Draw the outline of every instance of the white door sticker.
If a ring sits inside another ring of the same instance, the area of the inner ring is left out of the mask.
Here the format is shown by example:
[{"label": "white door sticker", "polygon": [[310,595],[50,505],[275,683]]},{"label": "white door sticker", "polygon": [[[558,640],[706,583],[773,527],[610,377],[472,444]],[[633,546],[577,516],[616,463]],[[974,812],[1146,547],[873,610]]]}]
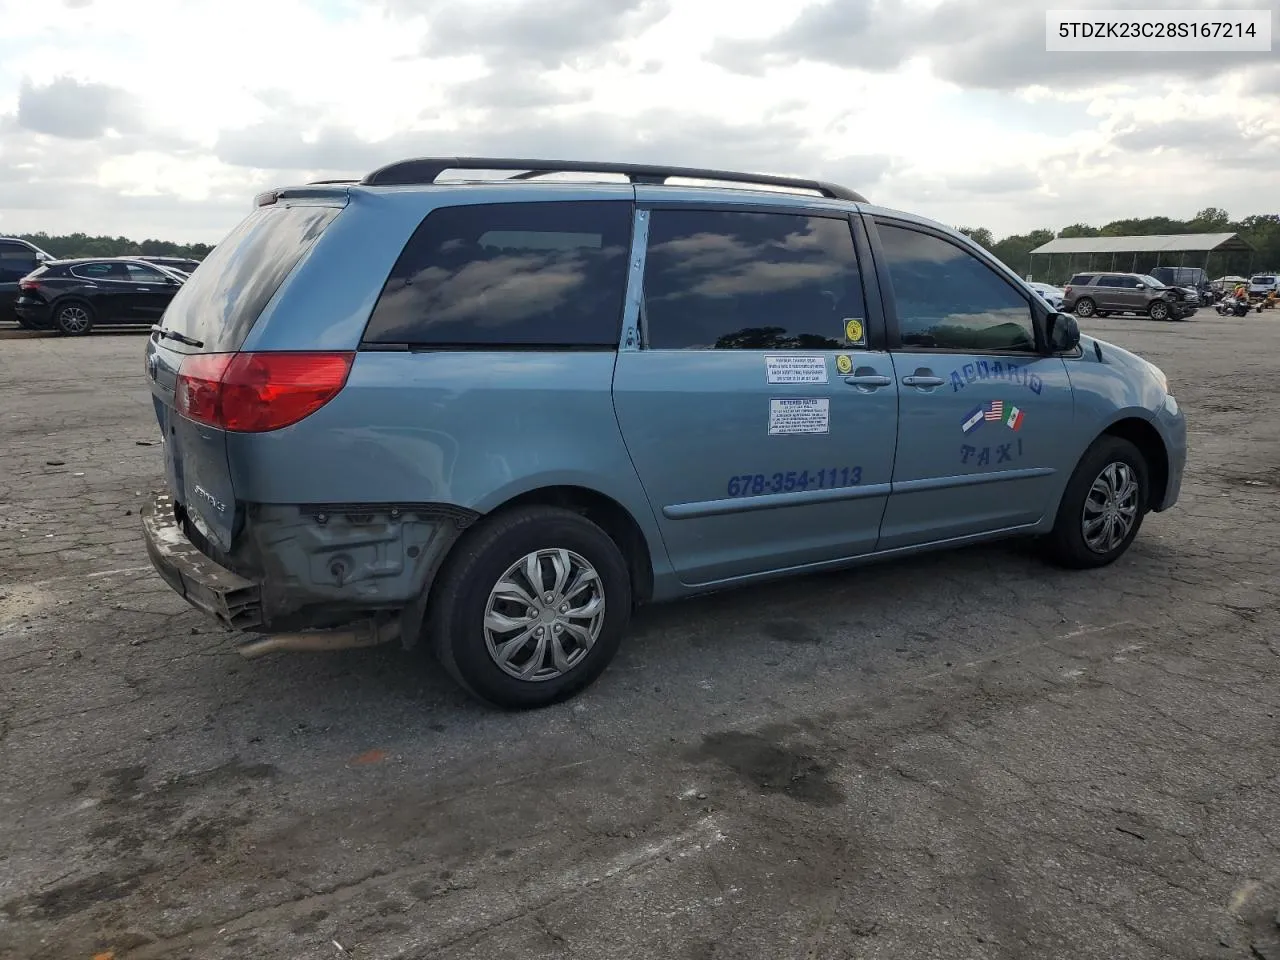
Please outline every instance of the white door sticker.
[{"label": "white door sticker", "polygon": [[802,434],[825,434],[829,432],[829,398],[797,398],[795,399],[770,399],[769,435]]},{"label": "white door sticker", "polygon": [[824,384],[828,383],[827,363],[825,356],[765,356],[768,384],[792,384],[801,383]]}]

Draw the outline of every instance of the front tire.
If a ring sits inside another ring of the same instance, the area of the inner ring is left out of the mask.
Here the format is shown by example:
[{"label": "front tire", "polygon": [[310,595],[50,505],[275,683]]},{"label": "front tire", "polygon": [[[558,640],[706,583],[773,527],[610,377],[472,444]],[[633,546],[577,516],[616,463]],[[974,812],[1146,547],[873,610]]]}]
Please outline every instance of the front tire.
[{"label": "front tire", "polygon": [[1067,484],[1053,529],[1046,542],[1050,558],[1062,566],[1077,569],[1097,568],[1111,564],[1127,551],[1139,531],[1149,503],[1149,473],[1145,459],[1134,443],[1119,437],[1104,434],[1085,452]]},{"label": "front tire", "polygon": [[1152,321],[1161,321],[1169,319],[1170,313],[1170,309],[1168,304],[1161,300],[1156,300],[1149,304],[1148,311],[1148,315]]},{"label": "front tire", "polygon": [[91,331],[94,321],[94,312],[92,307],[81,301],[68,301],[58,305],[54,311],[54,324],[61,333],[68,336],[83,336]]},{"label": "front tire", "polygon": [[632,599],[630,571],[616,543],[595,524],[571,510],[541,506],[516,509],[493,517],[474,528],[456,547],[433,591],[426,625],[439,661],[456,681],[477,698],[507,709],[536,709],[568,699],[596,680],[615,656],[630,618]]}]

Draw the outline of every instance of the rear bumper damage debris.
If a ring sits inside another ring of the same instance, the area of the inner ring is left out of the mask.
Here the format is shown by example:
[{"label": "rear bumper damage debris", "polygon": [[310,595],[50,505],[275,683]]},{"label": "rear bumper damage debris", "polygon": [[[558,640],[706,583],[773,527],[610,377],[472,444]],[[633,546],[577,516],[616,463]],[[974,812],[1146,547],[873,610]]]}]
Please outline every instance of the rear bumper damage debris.
[{"label": "rear bumper damage debris", "polygon": [[399,639],[407,648],[416,644],[428,588],[449,547],[477,515],[444,505],[340,507],[336,508],[256,507],[251,510],[234,556],[211,556],[184,527],[171,494],[153,494],[140,511],[150,561],[164,580],[193,606],[232,630],[268,635],[239,646],[242,655],[251,658],[279,651],[330,650],[373,646]]},{"label": "rear bumper damage debris", "polygon": [[222,566],[204,554],[187,537],[176,519],[172,498],[166,494],[154,494],[141,508],[141,517],[146,545],[151,562],[162,578],[194,607],[216,618],[230,629],[253,630],[263,624],[260,584],[245,578]]}]

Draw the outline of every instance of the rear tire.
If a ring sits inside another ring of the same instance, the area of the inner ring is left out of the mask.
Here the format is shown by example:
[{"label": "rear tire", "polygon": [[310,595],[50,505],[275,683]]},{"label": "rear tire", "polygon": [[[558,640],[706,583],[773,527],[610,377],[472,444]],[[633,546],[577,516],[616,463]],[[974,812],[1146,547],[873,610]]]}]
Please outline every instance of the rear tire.
[{"label": "rear tire", "polygon": [[93,326],[95,315],[92,306],[82,301],[72,300],[63,302],[55,306],[53,316],[55,326],[63,334],[69,336],[82,336],[90,332]]},{"label": "rear tire", "polygon": [[447,672],[473,696],[507,709],[534,709],[566,700],[596,680],[615,656],[630,618],[632,599],[630,572],[619,546],[601,529],[575,511],[537,505],[499,514],[474,527],[454,550],[432,591],[426,627],[435,653]]},{"label": "rear tire", "polygon": [[1090,298],[1086,297],[1080,299],[1075,306],[1075,312],[1078,317],[1087,318],[1093,316],[1096,311],[1096,302]]},{"label": "rear tire", "polygon": [[1127,551],[1139,531],[1149,503],[1149,473],[1145,459],[1134,443],[1119,437],[1105,434],[1093,443],[1081,458],[1066,487],[1054,526],[1045,543],[1049,558],[1061,566],[1074,569],[1098,568],[1111,564]]}]

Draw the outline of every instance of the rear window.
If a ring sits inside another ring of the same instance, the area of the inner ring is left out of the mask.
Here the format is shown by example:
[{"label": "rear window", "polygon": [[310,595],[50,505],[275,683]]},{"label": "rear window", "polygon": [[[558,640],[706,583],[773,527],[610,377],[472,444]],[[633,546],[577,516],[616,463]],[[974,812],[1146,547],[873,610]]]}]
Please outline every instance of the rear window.
[{"label": "rear window", "polygon": [[421,222],[392,270],[367,327],[364,342],[450,348],[574,347],[604,349],[618,346],[631,231],[632,205],[624,200],[467,205],[436,209]]},{"label": "rear window", "polygon": [[203,342],[205,352],[237,351],[271,298],[342,208],[306,205],[272,205],[255,209],[215,248],[177,292],[164,314],[163,327]]}]

